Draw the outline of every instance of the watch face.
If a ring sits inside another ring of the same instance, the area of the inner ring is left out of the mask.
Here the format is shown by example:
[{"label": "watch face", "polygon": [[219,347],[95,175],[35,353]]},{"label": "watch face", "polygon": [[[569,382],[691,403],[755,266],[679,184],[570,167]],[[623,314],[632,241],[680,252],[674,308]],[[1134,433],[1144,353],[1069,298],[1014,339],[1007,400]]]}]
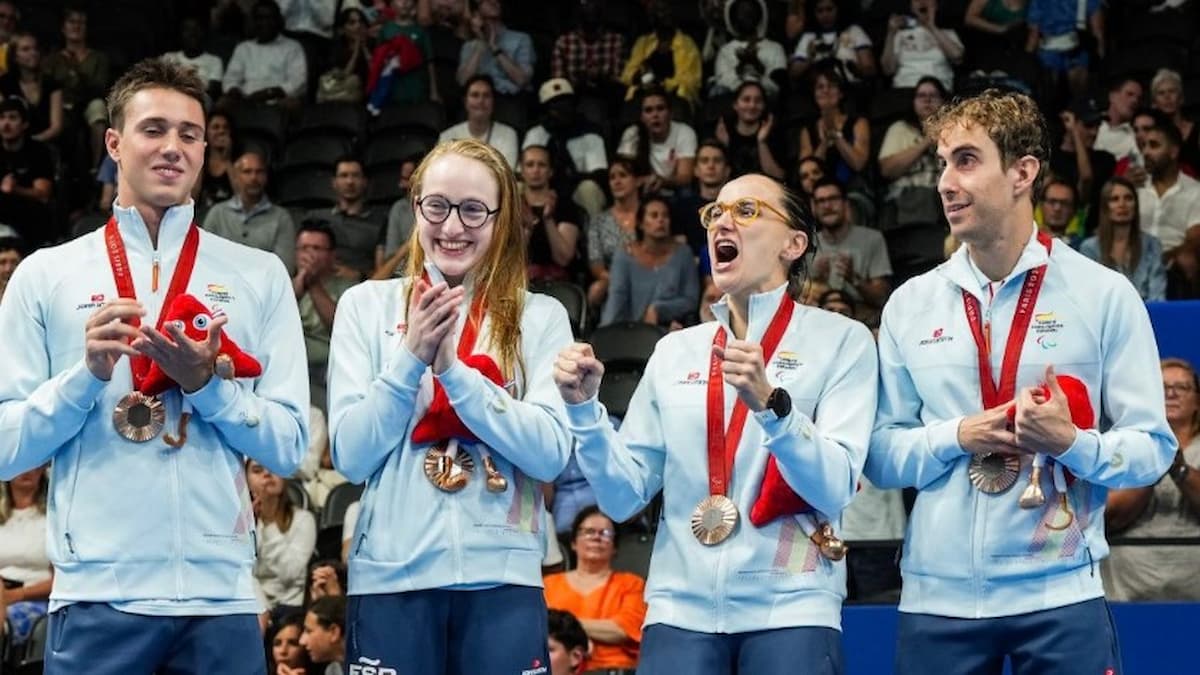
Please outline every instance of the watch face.
[{"label": "watch face", "polygon": [[775,389],[770,396],[768,400],[768,405],[779,418],[787,416],[791,411],[792,406],[790,396],[786,390],[781,387]]}]

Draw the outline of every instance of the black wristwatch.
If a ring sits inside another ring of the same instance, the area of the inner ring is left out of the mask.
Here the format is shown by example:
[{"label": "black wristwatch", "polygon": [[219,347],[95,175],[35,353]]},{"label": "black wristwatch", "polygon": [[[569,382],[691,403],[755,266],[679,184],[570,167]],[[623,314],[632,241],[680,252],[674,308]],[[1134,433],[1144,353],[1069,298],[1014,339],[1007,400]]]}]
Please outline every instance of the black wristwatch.
[{"label": "black wristwatch", "polygon": [[1186,463],[1181,462],[1173,466],[1168,470],[1168,474],[1176,483],[1183,482],[1187,478],[1190,468]]},{"label": "black wristwatch", "polygon": [[777,387],[771,393],[768,398],[766,403],[767,409],[771,410],[775,415],[778,420],[787,417],[792,410],[792,402],[789,394],[785,388]]}]

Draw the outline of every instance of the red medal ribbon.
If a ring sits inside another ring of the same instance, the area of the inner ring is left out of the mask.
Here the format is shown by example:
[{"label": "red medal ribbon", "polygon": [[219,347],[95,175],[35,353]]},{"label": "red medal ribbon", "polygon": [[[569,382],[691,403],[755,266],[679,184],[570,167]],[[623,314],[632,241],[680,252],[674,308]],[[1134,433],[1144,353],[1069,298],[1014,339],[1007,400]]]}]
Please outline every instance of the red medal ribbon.
[{"label": "red medal ribbon", "polygon": [[[709,488],[710,495],[726,495],[735,458],[749,410],[740,397],[734,405],[727,431],[724,424],[724,382],[720,359],[716,354],[716,347],[724,349],[728,337],[723,326],[718,328],[713,340],[713,350],[711,354],[706,403],[707,423]],[[781,299],[780,304],[768,326],[762,342],[764,365],[769,362],[780,342],[794,312],[795,304],[785,291]]]},{"label": "red medal ribbon", "polygon": [[[1003,357],[999,386],[994,382],[989,354],[991,346],[985,336],[985,328],[981,320],[981,310],[979,300],[966,290],[962,290],[965,314],[977,347],[979,376],[983,403],[986,410],[1012,400],[1015,395],[1017,373],[1021,351],[1034,311],[1035,305],[1048,265],[1043,264],[1028,271],[1021,290]],[[1050,252],[1052,241],[1048,235],[1038,232],[1038,241]]]},{"label": "red medal ribbon", "polygon": [[[166,309],[176,297],[186,291],[197,257],[199,241],[199,229],[193,222],[189,228],[166,295],[159,313],[156,329],[161,331],[167,313]],[[112,216],[106,225],[104,233],[107,254],[119,297],[137,300],[137,296],[124,244],[119,231],[116,218]],[[139,390],[142,382],[151,367],[151,361],[149,357],[140,354],[130,358],[134,390]],[[135,316],[128,320],[129,325],[137,328],[141,325],[139,317]]]}]

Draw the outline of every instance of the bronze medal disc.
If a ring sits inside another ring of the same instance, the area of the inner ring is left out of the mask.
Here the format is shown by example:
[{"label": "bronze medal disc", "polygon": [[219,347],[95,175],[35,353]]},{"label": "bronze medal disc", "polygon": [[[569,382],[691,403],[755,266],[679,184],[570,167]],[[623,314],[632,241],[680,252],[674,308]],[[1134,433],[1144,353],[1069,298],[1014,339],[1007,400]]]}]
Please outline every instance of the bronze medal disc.
[{"label": "bronze medal disc", "polygon": [[691,525],[694,536],[703,544],[709,546],[721,543],[733,533],[737,526],[739,516],[737,508],[733,501],[724,495],[711,495],[698,504],[692,514]]},{"label": "bronze medal disc", "polygon": [[474,461],[468,452],[458,451],[453,456],[447,453],[445,444],[438,444],[428,449],[424,458],[423,467],[426,476],[434,486],[443,491],[453,493],[461,490],[468,484],[470,475],[474,470]]},{"label": "bronze medal disc", "polygon": [[988,453],[983,455],[977,454],[973,455],[969,465],[968,474],[971,483],[982,492],[989,494],[1000,494],[1011,488],[1017,481],[1020,469],[1020,458],[1015,454]]},{"label": "bronze medal disc", "polygon": [[116,431],[123,437],[134,442],[145,442],[156,438],[164,428],[166,411],[162,401],[155,397],[148,397],[136,391],[128,394],[119,401],[113,413],[113,421]]}]

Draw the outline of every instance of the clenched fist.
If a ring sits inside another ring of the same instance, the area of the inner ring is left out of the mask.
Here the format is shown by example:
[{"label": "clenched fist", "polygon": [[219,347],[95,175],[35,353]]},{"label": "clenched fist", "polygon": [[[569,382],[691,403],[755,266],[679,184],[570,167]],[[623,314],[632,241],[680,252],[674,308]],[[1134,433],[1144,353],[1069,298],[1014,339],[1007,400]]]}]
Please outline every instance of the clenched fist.
[{"label": "clenched fist", "polygon": [[577,404],[589,400],[597,395],[599,387],[604,371],[604,366],[595,356],[591,345],[584,343],[575,343],[564,349],[557,358],[554,370],[554,379],[564,401],[569,404]]}]

